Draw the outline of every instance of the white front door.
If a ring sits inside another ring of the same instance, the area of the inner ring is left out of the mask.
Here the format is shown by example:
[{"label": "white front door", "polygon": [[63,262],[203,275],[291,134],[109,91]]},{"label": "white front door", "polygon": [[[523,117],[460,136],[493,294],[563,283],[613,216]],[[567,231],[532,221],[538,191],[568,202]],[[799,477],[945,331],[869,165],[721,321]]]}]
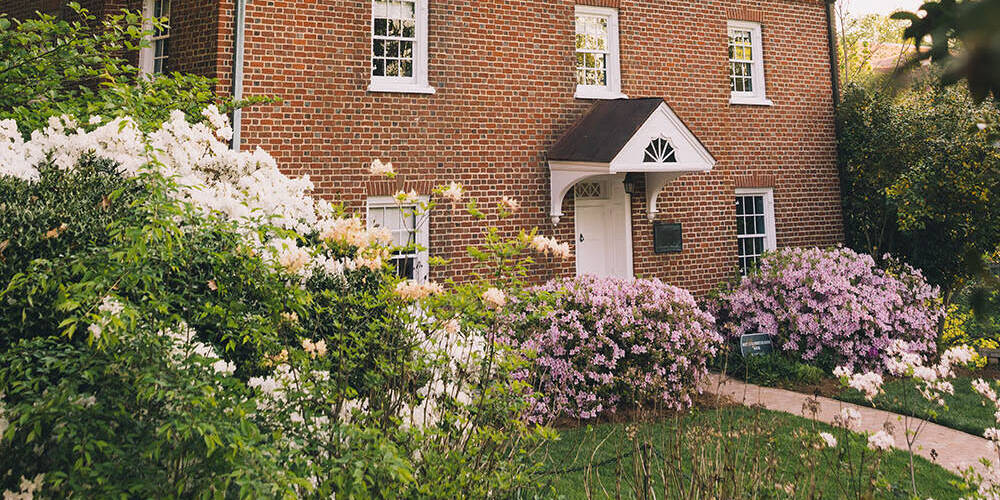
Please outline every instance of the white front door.
[{"label": "white front door", "polygon": [[629,196],[625,192],[621,176],[601,176],[582,181],[574,188],[575,200],[577,275],[594,275],[600,277],[614,277],[629,278],[633,276],[632,265],[631,220]]}]

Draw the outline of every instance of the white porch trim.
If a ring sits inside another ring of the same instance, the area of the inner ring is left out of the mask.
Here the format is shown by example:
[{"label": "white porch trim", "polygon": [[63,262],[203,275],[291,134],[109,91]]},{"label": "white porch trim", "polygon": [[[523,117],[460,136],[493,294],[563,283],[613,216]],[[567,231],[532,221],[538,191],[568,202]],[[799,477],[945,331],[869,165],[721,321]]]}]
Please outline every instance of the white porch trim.
[{"label": "white porch trim", "polygon": [[[701,143],[666,103],[662,103],[644,122],[609,163],[596,163],[565,161],[549,161],[551,180],[551,214],[553,224],[557,225],[563,216],[562,205],[565,196],[574,185],[590,177],[626,173],[644,173],[646,177],[646,198],[649,219],[654,220],[658,212],[657,203],[659,195],[667,184],[689,173],[711,171],[717,162]],[[646,149],[654,139],[666,139],[674,149],[676,161],[653,163],[644,161]]]}]

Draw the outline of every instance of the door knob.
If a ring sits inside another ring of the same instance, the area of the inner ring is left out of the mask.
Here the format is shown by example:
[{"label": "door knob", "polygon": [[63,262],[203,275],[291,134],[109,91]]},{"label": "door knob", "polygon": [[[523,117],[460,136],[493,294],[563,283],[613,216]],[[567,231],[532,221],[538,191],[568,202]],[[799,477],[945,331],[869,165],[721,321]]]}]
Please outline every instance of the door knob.
[{"label": "door knob", "polygon": [[579,242],[583,243],[585,240],[585,238],[583,234],[581,233],[579,237]]}]

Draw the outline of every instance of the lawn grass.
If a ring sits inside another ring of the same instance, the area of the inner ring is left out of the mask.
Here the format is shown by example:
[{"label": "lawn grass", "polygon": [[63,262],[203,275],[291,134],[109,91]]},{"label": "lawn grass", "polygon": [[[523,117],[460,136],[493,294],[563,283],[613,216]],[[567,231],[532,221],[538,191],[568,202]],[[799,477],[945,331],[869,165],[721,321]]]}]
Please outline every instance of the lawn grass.
[{"label": "lawn grass", "polygon": [[838,395],[837,399],[865,406],[873,406],[879,409],[908,415],[929,420],[944,426],[964,431],[981,437],[986,428],[995,426],[994,411],[991,407],[982,405],[982,398],[972,389],[971,382],[974,377],[959,377],[953,381],[955,394],[943,396],[948,408],[942,408],[923,399],[918,393],[913,380],[892,380],[883,385],[884,393],[874,399],[874,403],[867,401],[861,393],[852,389],[845,389]]},{"label": "lawn grass", "polygon": [[[832,451],[804,450],[803,439],[813,438],[820,431],[833,432],[842,442],[845,435],[829,426],[789,414],[742,407],[732,407],[713,410],[698,410],[684,416],[630,427],[652,445],[645,451],[652,464],[653,488],[658,498],[686,498],[692,495],[671,478],[691,477],[692,464],[697,464],[701,477],[725,476],[728,482],[706,498],[721,495],[730,498],[841,498],[848,496],[851,474],[838,466]],[[621,478],[622,498],[636,498],[630,487],[635,456],[632,443],[626,438],[629,424],[601,424],[559,431],[561,438],[546,448],[546,479],[556,494],[568,499],[585,499],[588,484],[593,498],[616,498],[616,478]],[[950,482],[958,477],[917,456],[917,481],[921,498],[946,499],[959,497]],[[909,481],[908,456],[902,452],[896,451],[886,455],[881,468],[884,477],[895,490],[881,492],[878,498],[907,498]],[[796,484],[795,495],[773,491],[770,484]],[[853,435],[850,439],[852,453],[856,453],[865,445],[863,436]],[[675,471],[666,475],[669,487],[664,488],[661,471]],[[808,465],[807,455],[815,458],[814,466]],[[809,484],[808,477],[816,477],[814,486]],[[705,471],[714,468],[725,472],[715,473]],[[599,464],[589,471],[588,464]],[[767,459],[773,459],[773,465],[767,465]]]}]

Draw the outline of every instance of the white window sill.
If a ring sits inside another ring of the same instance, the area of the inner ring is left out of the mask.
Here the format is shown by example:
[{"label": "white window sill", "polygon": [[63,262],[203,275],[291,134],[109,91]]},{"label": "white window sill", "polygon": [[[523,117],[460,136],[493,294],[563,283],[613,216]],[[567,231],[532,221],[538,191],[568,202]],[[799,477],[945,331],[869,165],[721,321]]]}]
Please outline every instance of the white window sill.
[{"label": "white window sill", "polygon": [[628,96],[620,92],[614,92],[604,88],[591,88],[578,86],[574,96],[577,99],[596,99],[605,100],[628,99]]},{"label": "white window sill", "polygon": [[774,104],[771,100],[764,97],[742,96],[734,96],[736,95],[730,97],[730,105],[735,105],[767,106],[773,106]]},{"label": "white window sill", "polygon": [[416,94],[435,94],[436,90],[432,87],[428,85],[415,84],[411,83],[384,82],[372,81],[366,91],[370,92],[411,93]]}]

